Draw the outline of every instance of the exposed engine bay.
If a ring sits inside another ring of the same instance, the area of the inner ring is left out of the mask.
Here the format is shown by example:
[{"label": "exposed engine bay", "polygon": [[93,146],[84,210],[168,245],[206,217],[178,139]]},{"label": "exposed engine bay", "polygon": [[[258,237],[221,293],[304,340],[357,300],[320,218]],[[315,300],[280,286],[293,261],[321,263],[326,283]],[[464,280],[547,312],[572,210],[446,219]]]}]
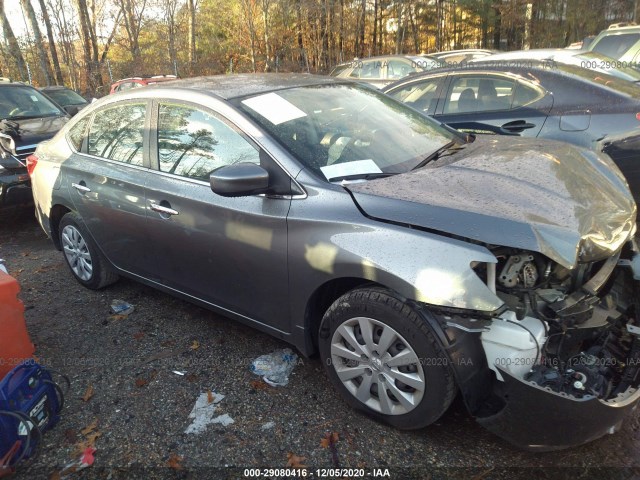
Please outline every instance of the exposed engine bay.
[{"label": "exposed engine bay", "polygon": [[571,271],[537,253],[498,247],[492,251],[498,260],[498,264],[475,266],[476,272],[486,279],[488,285],[505,304],[505,309],[485,327],[480,338],[487,357],[488,366],[494,371],[498,380],[502,380],[502,370],[506,370],[514,377],[555,392],[577,398],[592,396],[605,401],[636,391],[640,383],[640,301],[637,282],[633,281],[632,272],[619,253],[610,259],[580,264]]}]

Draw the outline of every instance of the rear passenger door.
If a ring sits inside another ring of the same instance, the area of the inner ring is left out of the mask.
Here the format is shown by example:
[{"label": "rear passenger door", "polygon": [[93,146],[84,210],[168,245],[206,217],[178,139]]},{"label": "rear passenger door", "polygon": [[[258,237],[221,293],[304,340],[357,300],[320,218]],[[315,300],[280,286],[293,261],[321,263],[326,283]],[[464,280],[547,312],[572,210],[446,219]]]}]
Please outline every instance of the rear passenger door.
[{"label": "rear passenger door", "polygon": [[149,254],[147,247],[149,240],[145,234],[145,220],[146,216],[144,186],[149,174],[149,163],[146,145],[148,141],[149,103],[143,100],[113,103],[95,112],[85,130],[74,131],[84,122],[80,122],[73,128],[74,142],[78,148],[62,165],[66,186],[75,208],[99,246],[110,261],[119,268],[140,275],[144,275],[145,256]]},{"label": "rear passenger door", "polygon": [[471,73],[450,74],[448,87],[434,117],[440,121],[460,131],[477,134],[521,135],[535,138],[540,132],[553,103],[552,96],[540,86],[515,76],[474,72]]}]

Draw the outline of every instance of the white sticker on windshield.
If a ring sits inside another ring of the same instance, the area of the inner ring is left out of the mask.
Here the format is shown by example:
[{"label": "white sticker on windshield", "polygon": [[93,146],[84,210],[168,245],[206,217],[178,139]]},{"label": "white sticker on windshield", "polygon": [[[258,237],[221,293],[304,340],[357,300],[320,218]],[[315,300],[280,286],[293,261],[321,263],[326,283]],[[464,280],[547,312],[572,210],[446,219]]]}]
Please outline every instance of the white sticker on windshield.
[{"label": "white sticker on windshield", "polygon": [[36,96],[32,95],[30,95],[30,98],[33,100],[31,101],[38,102],[38,98]]},{"label": "white sticker on windshield", "polygon": [[275,93],[269,93],[241,101],[245,105],[264,117],[275,125],[306,116],[306,113],[301,110],[282,97]]},{"label": "white sticker on windshield", "polygon": [[369,174],[382,173],[382,171],[373,160],[369,159],[361,160],[335,164],[321,167],[322,172],[328,180],[341,177],[353,175]]}]

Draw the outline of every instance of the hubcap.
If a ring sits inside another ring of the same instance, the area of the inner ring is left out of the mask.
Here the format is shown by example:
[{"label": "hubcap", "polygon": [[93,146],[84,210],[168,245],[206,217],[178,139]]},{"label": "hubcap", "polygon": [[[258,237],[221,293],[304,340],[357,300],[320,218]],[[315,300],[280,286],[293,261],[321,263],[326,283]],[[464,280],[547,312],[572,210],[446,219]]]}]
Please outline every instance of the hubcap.
[{"label": "hubcap", "polygon": [[356,317],[346,321],[337,328],[333,335],[331,343],[331,353],[332,365],[341,381],[353,396],[373,410],[386,415],[399,415],[407,413],[414,409],[422,400],[425,389],[425,378],[423,368],[417,355],[411,346],[399,333],[389,326],[377,320],[365,317]]},{"label": "hubcap", "polygon": [[92,276],[93,269],[91,256],[86,242],[77,228],[71,225],[68,225],[63,228],[61,236],[63,251],[70,266],[75,275],[82,280],[89,281]]}]

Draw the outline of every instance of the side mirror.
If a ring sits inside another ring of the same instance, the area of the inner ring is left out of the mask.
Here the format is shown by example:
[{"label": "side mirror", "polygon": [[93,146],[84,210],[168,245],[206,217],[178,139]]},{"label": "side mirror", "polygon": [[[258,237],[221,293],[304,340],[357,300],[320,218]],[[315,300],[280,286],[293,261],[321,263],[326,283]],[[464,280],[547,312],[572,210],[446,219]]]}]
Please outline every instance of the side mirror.
[{"label": "side mirror", "polygon": [[73,116],[78,113],[79,109],[78,106],[74,105],[68,105],[63,107],[66,112],[71,116]]},{"label": "side mirror", "polygon": [[251,163],[239,163],[221,167],[213,171],[210,175],[210,186],[212,191],[220,196],[231,197],[248,196],[263,193],[269,188],[269,175],[267,171],[259,165]]}]

